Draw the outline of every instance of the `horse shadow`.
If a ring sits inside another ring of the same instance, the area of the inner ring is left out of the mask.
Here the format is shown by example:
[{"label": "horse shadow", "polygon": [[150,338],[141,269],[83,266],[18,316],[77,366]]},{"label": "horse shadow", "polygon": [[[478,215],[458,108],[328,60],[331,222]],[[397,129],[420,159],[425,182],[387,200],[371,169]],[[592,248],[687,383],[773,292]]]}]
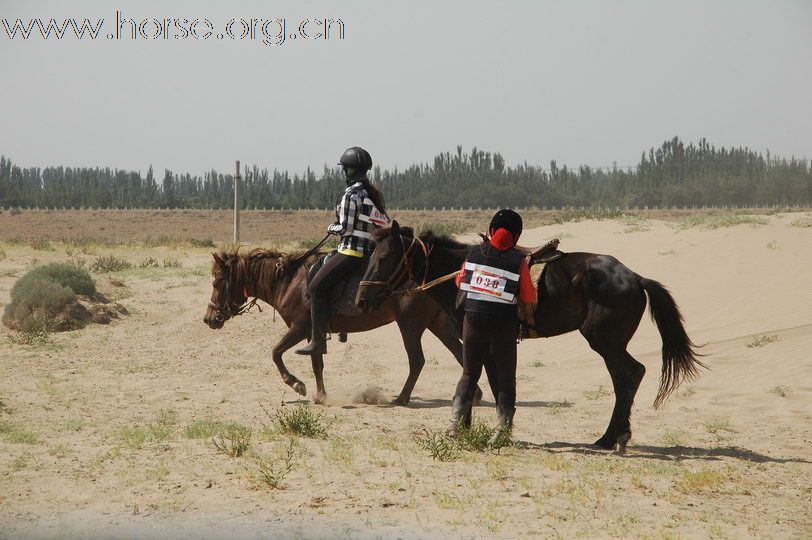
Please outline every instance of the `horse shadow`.
[{"label": "horse shadow", "polygon": [[[615,453],[623,458],[633,458],[654,459],[670,461],[696,460],[709,461],[718,461],[724,458],[731,458],[753,463],[812,463],[811,461],[798,457],[782,458],[769,456],[738,446],[729,446],[708,448],[684,446],[629,445],[624,453]],[[556,453],[567,453],[605,455],[611,452],[587,443],[554,442],[541,444],[524,441],[516,441],[517,447],[531,449],[541,449]]]},{"label": "horse shadow", "polygon": [[[439,398],[431,399],[424,399],[417,397],[412,397],[407,408],[418,409],[427,409],[450,408],[452,404],[452,400]],[[533,408],[537,407],[550,408],[567,408],[572,407],[572,403],[557,401],[517,401],[515,406]],[[382,403],[371,403],[365,405],[375,405],[385,408],[394,408],[399,406],[393,400]],[[484,399],[476,406],[480,407],[495,408],[497,404],[493,401]],[[354,406],[348,405],[341,408],[357,408]]]}]

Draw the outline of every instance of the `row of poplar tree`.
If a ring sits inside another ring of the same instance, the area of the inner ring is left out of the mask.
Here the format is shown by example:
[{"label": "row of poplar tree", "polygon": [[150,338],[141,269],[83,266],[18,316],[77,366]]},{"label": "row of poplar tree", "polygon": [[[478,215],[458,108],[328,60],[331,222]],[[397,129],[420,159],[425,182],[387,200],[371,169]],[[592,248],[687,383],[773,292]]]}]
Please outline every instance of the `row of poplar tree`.
[{"label": "row of poplar tree", "polygon": [[[780,158],[743,148],[716,148],[703,139],[695,146],[675,138],[643,154],[638,165],[627,168],[592,168],[584,165],[575,170],[553,162],[546,168],[525,164],[507,168],[502,155],[474,149],[467,153],[457,146],[456,153],[437,154],[432,163],[415,164],[403,170],[372,169],[371,177],[385,195],[388,206],[404,208],[461,207],[526,207],[601,206],[610,207],[808,204],[812,201],[812,165],[805,160]],[[212,171],[200,176],[165,171],[162,179],[157,181],[151,166],[147,173],[104,168],[37,167],[23,168],[0,156],[0,207],[47,208],[229,208],[233,206],[233,176]],[[244,208],[330,208],[345,186],[339,169],[325,167],[319,176],[311,168],[301,175],[251,166],[242,173],[242,204]]]}]

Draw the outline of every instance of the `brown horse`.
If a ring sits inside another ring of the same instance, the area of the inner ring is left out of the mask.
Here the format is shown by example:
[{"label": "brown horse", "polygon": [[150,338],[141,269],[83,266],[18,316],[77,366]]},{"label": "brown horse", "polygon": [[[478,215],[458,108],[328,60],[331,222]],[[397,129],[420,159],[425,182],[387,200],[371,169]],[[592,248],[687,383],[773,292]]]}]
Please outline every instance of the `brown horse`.
[{"label": "brown horse", "polygon": [[[255,249],[247,253],[219,251],[213,254],[212,274],[214,278],[212,295],[203,320],[212,330],[222,328],[226,320],[244,312],[258,299],[270,304],[281,316],[289,328],[273,349],[272,356],[284,382],[301,395],[306,395],[306,386],[285,367],[282,358],[284,352],[310,336],[310,311],[305,295],[307,269],[321,254],[305,256],[262,249]],[[425,362],[420,338],[427,328],[451,351],[458,363],[462,361],[461,343],[448,316],[435,301],[424,293],[407,298],[390,299],[372,312],[357,316],[343,316],[331,315],[330,328],[333,332],[363,332],[397,321],[409,360],[409,375],[395,403],[406,406]],[[312,355],[311,360],[317,386],[315,403],[325,403],[326,396],[323,380],[323,355]],[[249,296],[256,298],[248,303]]]},{"label": "brown horse", "polygon": [[[638,327],[646,306],[646,293],[650,301],[651,313],[663,340],[662,354],[663,362],[660,386],[654,405],[659,406],[683,381],[698,376],[698,367],[705,367],[696,357],[695,346],[686,334],[678,307],[670,294],[660,283],[640,276],[611,256],[586,253],[567,253],[557,260],[547,263],[538,281],[539,302],[535,313],[536,331],[539,337],[549,337],[579,330],[594,350],[603,357],[612,379],[616,400],[608,429],[594,444],[602,448],[623,450],[632,434],[630,423],[631,407],[646,368],[629,354],[626,347]],[[375,309],[382,301],[415,284],[416,280],[430,281],[459,270],[471,246],[428,232],[415,239],[411,229],[393,222],[391,228],[379,229],[374,235],[376,246],[356,298],[356,304],[363,309]],[[462,316],[455,308],[456,286],[449,281],[427,290],[459,326]]]}]

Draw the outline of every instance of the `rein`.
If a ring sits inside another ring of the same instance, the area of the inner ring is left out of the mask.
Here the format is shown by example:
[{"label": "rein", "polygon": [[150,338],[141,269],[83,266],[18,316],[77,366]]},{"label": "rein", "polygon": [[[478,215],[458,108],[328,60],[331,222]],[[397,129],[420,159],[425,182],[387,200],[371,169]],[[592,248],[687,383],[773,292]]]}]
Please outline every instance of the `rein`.
[{"label": "rein", "polygon": [[[422,292],[452,279],[456,276],[457,271],[431,281],[427,283],[429,268],[429,257],[433,248],[427,248],[424,242],[419,238],[413,238],[407,250],[402,236],[400,237],[403,252],[397,269],[388,280],[384,281],[363,280],[359,282],[359,287],[363,287],[373,285],[380,285],[386,287],[384,295],[388,298],[394,296],[410,295],[418,292]],[[417,284],[417,280],[411,270],[411,263],[408,257],[415,245],[420,245],[424,255],[423,274],[423,278],[420,285],[413,288],[400,288],[402,284]],[[397,284],[405,274],[408,276],[405,283]]]}]

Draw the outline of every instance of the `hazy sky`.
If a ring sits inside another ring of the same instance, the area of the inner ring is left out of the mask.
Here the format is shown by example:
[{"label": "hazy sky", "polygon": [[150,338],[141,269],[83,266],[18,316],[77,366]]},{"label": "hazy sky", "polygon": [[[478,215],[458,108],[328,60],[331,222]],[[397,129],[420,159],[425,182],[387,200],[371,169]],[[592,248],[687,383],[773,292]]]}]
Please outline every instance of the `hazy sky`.
[{"label": "hazy sky", "polygon": [[[501,152],[509,163],[547,164],[551,158],[572,165],[636,164],[642,151],[675,135],[692,142],[704,136],[717,145],[744,145],[782,155],[812,158],[812,2],[808,1],[472,1],[383,1],[131,2],[43,2],[0,0],[0,152],[22,165],[97,165],[145,171],[148,166],[198,173],[212,168],[229,173],[235,160],[294,171],[335,163],[346,146],[361,145],[385,168],[432,160],[435,153],[455,150],[456,144]],[[116,8],[127,18],[207,18],[219,33],[231,18],[285,18],[291,34],[302,19],[328,17],[345,21],[345,40],[288,40],[280,46],[264,46],[260,39],[105,39],[114,29]],[[105,18],[100,39],[8,39],[1,22],[18,18]]]}]

